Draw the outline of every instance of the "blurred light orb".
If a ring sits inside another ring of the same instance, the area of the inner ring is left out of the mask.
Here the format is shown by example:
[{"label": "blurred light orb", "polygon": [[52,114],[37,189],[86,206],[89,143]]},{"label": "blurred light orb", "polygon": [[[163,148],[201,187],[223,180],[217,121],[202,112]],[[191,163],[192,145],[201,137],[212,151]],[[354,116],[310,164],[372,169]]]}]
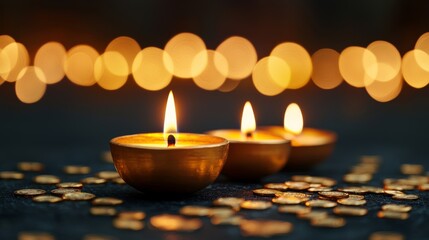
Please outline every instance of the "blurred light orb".
[{"label": "blurred light orb", "polygon": [[43,96],[46,90],[46,80],[43,72],[40,68],[33,66],[29,66],[22,69],[18,75],[17,80],[15,84],[15,92],[19,100],[27,104],[34,103],[40,100]]},{"label": "blurred light orb", "polygon": [[[395,46],[388,42],[378,40],[380,41],[375,41],[368,45],[367,49],[373,53],[376,58],[378,66],[377,70],[377,74],[374,80],[381,81],[389,81],[396,77],[401,70],[401,64],[402,60],[399,52]],[[380,67],[380,66],[388,65],[390,67]]]},{"label": "blurred light orb", "polygon": [[253,82],[256,89],[262,94],[268,96],[273,96],[278,94],[285,90],[290,82],[291,78],[291,71],[287,63],[281,59],[277,57],[273,56],[269,56],[262,59],[257,62],[253,71],[252,76]]},{"label": "blurred light orb", "polygon": [[94,76],[99,86],[106,90],[116,90],[122,87],[126,83],[128,76],[128,66],[126,61],[124,57],[120,53],[116,52],[105,52],[97,58],[94,64]]},{"label": "blurred light orb", "polygon": [[66,50],[62,44],[58,42],[48,42],[39,48],[35,56],[34,65],[43,71],[45,78],[47,84],[52,84],[56,83],[60,81],[64,78],[65,74],[64,69],[64,65],[66,58],[67,54]]},{"label": "blurred light orb", "polygon": [[207,65],[203,72],[193,78],[195,84],[199,87],[206,90],[215,90],[222,86],[225,81],[228,74],[228,62],[226,58],[220,53],[209,49],[206,53],[201,52],[195,57],[193,65],[198,65],[202,58],[207,54],[208,58]]},{"label": "blurred light orb", "polygon": [[104,65],[104,66],[108,71],[117,76],[126,76],[129,74],[127,61],[123,55],[121,53],[113,51],[107,51],[102,54],[102,58]]},{"label": "blurred light orb", "polygon": [[216,49],[216,52],[222,54],[226,59],[228,63],[228,73],[227,78],[234,80],[241,80],[250,76],[255,65],[257,61],[257,53],[255,48],[251,42],[244,37],[236,36],[232,36],[223,41]]},{"label": "blurred light orb", "polygon": [[[173,70],[172,74],[180,78],[191,78],[196,76],[200,74],[205,68],[207,64],[208,59],[206,52],[206,47],[204,41],[198,36],[194,34],[190,33],[182,33],[178,34],[168,41],[164,49],[168,54],[173,62],[174,67],[168,70]],[[197,68],[192,66],[194,59],[200,52],[204,52],[200,62]]]},{"label": "blurred light orb", "polygon": [[15,42],[14,38],[10,37],[12,36],[6,35],[0,35],[0,49],[4,48],[5,47],[11,43]]},{"label": "blurred light orb", "polygon": [[[398,96],[401,91],[403,83],[402,76],[400,72],[398,72],[397,75],[392,78],[388,81],[384,81],[376,80],[372,81],[372,83],[365,86],[366,91],[371,97],[377,101],[382,102],[386,102],[390,101],[394,99]],[[380,69],[386,69],[382,71],[391,72],[395,71],[391,65],[384,63],[379,64]]]},{"label": "blurred light orb", "polygon": [[375,55],[372,52],[365,48],[355,46],[351,46],[343,50],[340,55],[339,60],[339,69],[342,76],[346,82],[350,85],[354,87],[361,88],[372,83],[376,79],[378,70],[377,59]]},{"label": "blurred light orb", "polygon": [[340,85],[344,81],[339,70],[339,58],[340,54],[336,51],[332,49],[327,48],[323,48],[315,52],[312,56],[313,71],[312,72],[312,79],[316,86],[322,89],[328,90],[329,89],[333,89]]},{"label": "blurred light orb", "polygon": [[21,70],[28,66],[30,61],[28,52],[24,45],[20,43],[14,42],[7,45],[7,46],[3,48],[3,52],[9,57],[10,70],[7,75],[5,74],[3,79],[9,82],[15,82]]},{"label": "blurred light orb", "polygon": [[11,69],[11,65],[9,57],[7,53],[1,49],[0,50],[0,80],[7,77]]},{"label": "blurred light orb", "polygon": [[232,80],[230,79],[226,79],[226,81],[217,89],[218,91],[226,93],[226,92],[230,92],[236,89],[240,83],[241,81]]},{"label": "blurred light orb", "polygon": [[285,42],[278,45],[271,51],[270,56],[274,56],[279,58],[286,62],[290,69],[291,74],[290,81],[288,88],[291,89],[298,89],[306,85],[309,81],[311,77],[313,66],[312,68],[312,63],[311,58],[309,54],[304,47],[296,43],[290,42]]},{"label": "blurred light orb", "polygon": [[147,90],[154,91],[160,90],[164,88],[169,85],[172,79],[172,73],[174,70],[173,61],[167,52],[161,49],[154,47],[147,47],[140,51],[135,58],[132,67],[132,72],[135,82],[142,88]]},{"label": "blurred light orb", "polygon": [[77,45],[68,51],[64,67],[65,72],[68,79],[72,82],[78,85],[83,86],[91,86],[96,83],[96,79],[94,73],[94,66],[96,61],[99,56],[98,52],[92,47],[88,45]]},{"label": "blurred light orb", "polygon": [[419,49],[415,49],[408,52],[403,56],[402,63],[402,74],[405,80],[408,84],[414,88],[422,88],[426,86],[429,82],[429,71],[424,68],[418,63],[417,59],[424,59],[429,57],[427,53]]},{"label": "blurred light orb", "polygon": [[127,63],[128,67],[128,73],[129,75],[132,71],[132,66],[134,59],[139,52],[140,52],[141,48],[137,41],[130,37],[125,36],[121,36],[112,40],[108,45],[105,50],[105,52],[117,52],[121,54],[125,59]]}]

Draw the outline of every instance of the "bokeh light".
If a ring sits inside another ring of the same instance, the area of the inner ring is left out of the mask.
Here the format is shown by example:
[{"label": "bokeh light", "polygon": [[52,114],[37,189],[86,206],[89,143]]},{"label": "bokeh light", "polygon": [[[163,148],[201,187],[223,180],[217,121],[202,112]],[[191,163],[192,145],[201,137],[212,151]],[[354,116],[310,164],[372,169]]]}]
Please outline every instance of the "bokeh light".
[{"label": "bokeh light", "polygon": [[274,56],[279,58],[285,61],[288,65],[290,69],[291,75],[290,82],[288,88],[293,89],[298,89],[306,85],[310,79],[312,71],[312,63],[311,58],[308,52],[300,45],[296,43],[290,42],[285,42],[276,46],[271,52],[270,56]]},{"label": "bokeh light", "polygon": [[172,74],[180,78],[191,78],[196,76],[200,74],[205,68],[207,64],[207,55],[203,56],[197,67],[196,65],[192,66],[195,57],[201,52],[206,52],[206,47],[204,42],[201,38],[194,34],[190,33],[180,33],[172,38],[166,45],[164,49],[169,55],[173,62],[173,70]]},{"label": "bokeh light", "polygon": [[[371,84],[365,86],[366,91],[371,97],[377,101],[382,102],[387,102],[392,100],[398,96],[401,91],[403,83],[402,76],[400,72],[398,72],[397,75],[392,78],[388,81],[373,80]],[[391,65],[384,63],[379,63],[379,69],[383,69],[382,71],[390,72],[397,71]]]},{"label": "bokeh light", "polygon": [[11,64],[7,53],[1,49],[0,50],[0,84],[4,82],[5,81],[3,79],[7,78],[8,75],[11,69]]},{"label": "bokeh light", "polygon": [[327,48],[323,48],[315,52],[312,56],[313,69],[312,74],[312,80],[319,88],[324,89],[331,89],[335,88],[341,84],[343,80],[339,70],[339,58],[340,54],[336,51],[332,49]]},{"label": "bokeh light", "polygon": [[7,74],[3,74],[2,78],[7,81],[10,82],[15,82],[17,79],[18,75],[22,69],[23,69],[29,65],[29,55],[27,50],[23,44],[15,42],[12,42],[3,48],[3,53],[7,55],[9,60],[9,65],[10,69]]},{"label": "bokeh light", "polygon": [[68,51],[67,56],[65,63],[64,69],[67,77],[70,81],[78,85],[83,86],[90,86],[95,85],[96,81],[94,73],[94,66],[95,62],[99,56],[98,52],[90,46],[86,45],[77,45]]},{"label": "bokeh light", "polygon": [[375,56],[372,52],[365,48],[355,46],[351,46],[343,50],[340,55],[339,60],[339,69],[342,76],[346,82],[350,85],[354,87],[361,88],[365,86],[365,84],[370,85],[373,80],[377,78],[377,60]]},{"label": "bokeh light", "polygon": [[53,84],[58,82],[62,80],[65,76],[64,67],[63,68],[66,58],[67,54],[66,50],[62,44],[57,42],[48,42],[39,48],[35,56],[34,62],[34,66],[38,67],[43,71],[45,78],[47,84]]},{"label": "bokeh light", "polygon": [[172,78],[172,72],[174,71],[173,62],[170,56],[164,50],[154,47],[147,47],[138,53],[133,63],[132,67],[132,71],[135,82],[142,88],[147,90],[154,91],[160,90],[167,86],[171,82]]},{"label": "bokeh light", "polygon": [[5,47],[11,43],[15,42],[14,38],[10,37],[12,36],[6,35],[0,35],[0,49],[4,48]]},{"label": "bokeh light", "polygon": [[233,80],[227,79],[226,80],[218,89],[218,91],[223,92],[225,93],[230,92],[236,89],[240,83],[240,81]]},{"label": "bokeh light", "polygon": [[257,61],[257,53],[255,48],[251,42],[245,38],[237,36],[232,36],[223,41],[216,49],[216,51],[223,55],[228,61],[228,73],[227,78],[234,80],[240,80],[245,78],[251,75],[254,67]]},{"label": "bokeh light", "polygon": [[195,84],[201,88],[207,90],[215,90],[222,86],[225,81],[228,74],[228,62],[225,57],[221,54],[217,52],[212,50],[208,50],[207,53],[200,52],[194,60],[194,64],[199,64],[197,63],[201,61],[200,58],[203,58],[206,53],[208,57],[207,65],[203,72],[193,78]]},{"label": "bokeh light", "polygon": [[428,54],[420,50],[416,49],[408,52],[403,56],[402,63],[402,73],[405,80],[409,85],[415,88],[422,88],[426,86],[429,82],[429,72],[420,65],[417,61],[417,59],[422,59],[429,58]]},{"label": "bokeh light", "polygon": [[25,103],[34,103],[40,100],[43,96],[46,90],[46,83],[45,85],[46,80],[43,72],[39,67],[30,66],[22,69],[18,75],[17,80],[15,84],[15,91],[17,96],[19,100]]},{"label": "bokeh light", "polygon": [[112,40],[108,45],[105,50],[105,52],[117,52],[121,54],[125,59],[127,63],[128,67],[128,73],[132,73],[132,66],[134,59],[139,52],[140,52],[141,48],[137,41],[130,37],[125,36],[121,36]]},{"label": "bokeh light", "polygon": [[[367,49],[373,53],[376,58],[378,66],[377,67],[377,74],[374,80],[387,82],[391,80],[397,76],[401,69],[401,56],[399,52],[394,45],[388,42],[384,41],[375,41],[368,45]],[[388,67],[382,67],[386,65]]]},{"label": "bokeh light", "polygon": [[262,59],[258,61],[254,68],[252,75],[253,82],[256,89],[261,93],[268,96],[273,96],[279,94],[287,88],[290,81],[291,75],[291,71],[287,63],[281,59],[277,57],[273,56],[269,56]]},{"label": "bokeh light", "polygon": [[105,52],[97,58],[94,64],[94,76],[96,80],[98,85],[107,90],[114,90],[118,89],[123,86],[126,82],[128,77],[128,66],[126,60],[120,53],[116,52]]}]

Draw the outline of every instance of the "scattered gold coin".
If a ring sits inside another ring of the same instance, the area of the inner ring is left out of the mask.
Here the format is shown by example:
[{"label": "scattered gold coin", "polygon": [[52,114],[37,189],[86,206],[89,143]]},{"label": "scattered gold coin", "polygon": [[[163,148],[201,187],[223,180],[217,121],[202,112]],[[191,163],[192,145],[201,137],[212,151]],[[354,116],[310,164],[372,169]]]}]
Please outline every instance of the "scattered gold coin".
[{"label": "scattered gold coin", "polygon": [[34,177],[33,181],[36,183],[41,184],[56,184],[60,182],[60,180],[57,176],[51,175],[39,175],[35,177]]},{"label": "scattered gold coin", "polygon": [[411,194],[404,194],[402,195],[393,195],[392,197],[393,199],[402,200],[415,200],[419,198],[417,195]]},{"label": "scattered gold coin", "polygon": [[83,186],[83,184],[78,182],[62,182],[64,183],[60,183],[56,184],[56,187],[59,188],[76,188],[81,189]]},{"label": "scattered gold coin", "polygon": [[310,198],[300,198],[293,196],[281,196],[272,199],[272,202],[278,204],[298,204],[308,200]]},{"label": "scattered gold coin", "polygon": [[388,184],[383,187],[387,190],[395,190],[400,191],[409,190],[413,190],[414,188],[415,187],[411,185],[399,184]]},{"label": "scattered gold coin", "polygon": [[332,191],[333,189],[329,187],[311,187],[306,190],[309,192],[315,192],[328,191]]},{"label": "scattered gold coin", "polygon": [[86,174],[90,173],[91,170],[90,167],[86,166],[72,165],[68,165],[63,168],[63,171],[67,174],[71,174],[75,175],[82,174]]},{"label": "scattered gold coin", "polygon": [[350,173],[345,175],[344,174],[343,180],[348,183],[365,183],[369,182],[372,178],[372,174],[366,173]]},{"label": "scattered gold coin", "polygon": [[338,206],[333,209],[333,213],[338,215],[357,216],[363,216],[367,214],[368,212],[367,208],[355,207],[342,206]]},{"label": "scattered gold coin", "polygon": [[270,196],[270,197],[274,196],[278,193],[280,193],[282,192],[277,190],[271,189],[254,189],[253,192],[255,195],[264,196]]},{"label": "scattered gold coin", "polygon": [[316,210],[312,210],[308,212],[306,212],[300,213],[302,212],[297,213],[298,218],[305,219],[309,219],[309,220],[313,219],[324,218],[330,217],[329,216],[327,211]]},{"label": "scattered gold coin", "polygon": [[311,210],[311,208],[299,205],[283,205],[278,207],[278,211],[281,213],[287,213],[300,214],[309,213]]},{"label": "scattered gold coin", "polygon": [[225,217],[223,218],[229,217],[235,214],[235,210],[234,210],[230,208],[220,207],[216,207],[218,208],[210,208],[209,212],[209,216],[212,217]]},{"label": "scattered gold coin", "polygon": [[361,186],[361,188],[367,191],[367,192],[379,194],[382,193],[384,193],[384,189],[379,187],[369,186]]},{"label": "scattered gold coin", "polygon": [[360,187],[346,187],[342,188],[339,188],[338,191],[349,193],[358,194],[363,194],[368,192],[368,190],[364,188]]},{"label": "scattered gold coin", "polygon": [[190,206],[185,206],[180,209],[179,212],[181,214],[187,216],[208,216],[210,211],[210,208],[202,206],[196,206],[188,205]]},{"label": "scattered gold coin", "polygon": [[422,165],[418,164],[402,164],[400,168],[401,172],[402,173],[408,175],[418,175],[423,173],[424,171],[424,167]]},{"label": "scattered gold coin", "polygon": [[338,228],[345,226],[346,222],[344,218],[336,217],[328,217],[326,218],[319,218],[311,219],[311,225],[317,227]]},{"label": "scattered gold coin", "polygon": [[338,199],[337,202],[343,205],[356,206],[361,206],[366,204],[367,202],[367,201],[362,199],[362,200],[353,199],[347,198],[343,198],[345,199]]},{"label": "scattered gold coin", "polygon": [[348,199],[360,200],[364,200],[365,198],[363,195],[351,194],[350,193]]},{"label": "scattered gold coin", "polygon": [[310,188],[310,184],[307,182],[300,182],[292,181],[289,181],[285,182],[285,184],[289,189],[294,190],[305,190],[309,188]]},{"label": "scattered gold coin", "polygon": [[17,166],[18,169],[22,171],[38,172],[43,170],[44,169],[44,165],[42,163],[38,162],[19,162]]},{"label": "scattered gold coin", "polygon": [[213,205],[218,206],[225,206],[230,207],[236,210],[237,210],[240,208],[240,204],[245,201],[244,200],[243,198],[227,197],[222,197],[224,198],[219,198],[213,201]]},{"label": "scattered gold coin", "polygon": [[106,183],[106,179],[104,179],[96,177],[88,177],[83,179],[80,181],[84,184],[102,184]]},{"label": "scattered gold coin", "polygon": [[280,192],[275,195],[276,197],[291,196],[301,198],[310,198],[311,196],[312,195],[300,192]]},{"label": "scattered gold coin", "polygon": [[327,187],[331,187],[335,185],[336,183],[336,181],[334,179],[325,177],[321,177],[304,175],[295,175],[291,177],[292,181],[301,182],[305,182],[313,184],[320,184]]},{"label": "scattered gold coin", "polygon": [[69,193],[65,193],[63,196],[64,201],[65,200],[78,201],[87,201],[91,200],[96,197],[95,195],[91,193],[81,192],[73,192]]},{"label": "scattered gold coin", "polygon": [[343,192],[335,191],[322,191],[324,192],[319,192],[318,194],[323,197],[333,199],[335,199],[348,198],[348,194]]},{"label": "scattered gold coin", "polygon": [[313,207],[328,208],[332,208],[338,205],[336,204],[338,203],[332,201],[316,199],[317,200],[311,200],[306,202],[305,205],[308,207]]},{"label": "scattered gold coin", "polygon": [[80,191],[82,190],[75,188],[57,188],[59,189],[55,189],[51,190],[51,193],[55,195],[62,196],[67,193],[81,192]]},{"label": "scattered gold coin", "polygon": [[240,222],[244,219],[240,216],[235,216],[223,217],[215,216],[210,219],[212,224],[215,225],[232,225],[237,226],[235,225],[240,225]]},{"label": "scattered gold coin", "polygon": [[380,164],[381,162],[381,156],[377,155],[364,155],[360,157],[360,161],[361,163],[374,164]]},{"label": "scattered gold coin", "polygon": [[382,210],[386,211],[403,212],[408,212],[412,210],[412,206],[407,205],[395,204],[386,204],[382,206]]},{"label": "scattered gold coin", "polygon": [[111,180],[113,183],[123,185],[121,184],[126,184],[126,183],[123,179],[119,177],[120,178],[115,178]]},{"label": "scattered gold coin", "polygon": [[108,206],[119,205],[123,203],[123,200],[117,198],[109,197],[98,197],[100,198],[95,198],[92,202],[93,205],[103,205]]},{"label": "scattered gold coin", "polygon": [[20,180],[24,178],[24,174],[19,172],[11,171],[1,171],[0,174],[0,179],[7,180]]},{"label": "scattered gold coin", "polygon": [[137,220],[129,219],[117,218],[113,220],[113,226],[118,229],[126,230],[130,230],[137,231],[142,230],[144,227],[144,222]]},{"label": "scattered gold coin", "polygon": [[41,189],[21,189],[14,191],[14,194],[20,196],[28,197],[32,197],[42,195],[46,193],[46,191]]},{"label": "scattered gold coin", "polygon": [[96,174],[96,176],[103,179],[110,180],[117,178],[121,177],[120,176],[116,171],[101,171]]},{"label": "scattered gold coin", "polygon": [[20,232],[18,235],[18,240],[55,240],[55,238],[52,234],[43,232]]},{"label": "scattered gold coin", "polygon": [[242,236],[263,237],[268,237],[287,234],[292,231],[293,227],[292,223],[283,221],[269,220],[242,220],[240,223],[240,228]]},{"label": "scattered gold coin", "polygon": [[405,220],[409,218],[409,214],[404,212],[386,211],[379,211],[377,214],[378,217],[381,218],[387,218],[394,219]]},{"label": "scattered gold coin", "polygon": [[288,189],[288,187],[283,183],[269,183],[264,185],[264,188],[268,189],[272,189],[280,191],[284,191]]},{"label": "scattered gold coin", "polygon": [[203,224],[201,220],[196,218],[190,218],[192,219],[182,217],[182,216],[177,215],[165,214],[160,214],[162,215],[158,215],[151,217],[150,222],[152,226],[160,230],[167,231],[182,231],[189,232],[197,230],[201,228]]},{"label": "scattered gold coin", "polygon": [[103,216],[115,216],[116,214],[117,213],[115,208],[111,207],[92,207],[90,208],[90,212],[92,215]]},{"label": "scattered gold coin", "polygon": [[426,184],[422,184],[418,186],[418,189],[421,191],[429,191],[429,183],[424,183]]},{"label": "scattered gold coin", "polygon": [[240,206],[242,209],[255,210],[264,210],[268,209],[272,207],[272,203],[267,201],[250,200],[246,200],[240,204]]},{"label": "scattered gold coin", "polygon": [[405,193],[401,191],[395,190],[384,190],[384,193],[390,195],[404,195]]},{"label": "scattered gold coin", "polygon": [[381,231],[379,232],[375,232],[370,235],[369,240],[405,240],[405,238],[402,234],[394,232],[389,232]]},{"label": "scattered gold coin", "polygon": [[62,198],[57,196],[47,195],[40,195],[32,198],[32,199],[34,202],[45,203],[54,203],[61,202],[62,200]]},{"label": "scattered gold coin", "polygon": [[144,212],[140,211],[122,211],[118,213],[118,218],[124,219],[137,220],[143,220],[146,216],[146,214]]}]

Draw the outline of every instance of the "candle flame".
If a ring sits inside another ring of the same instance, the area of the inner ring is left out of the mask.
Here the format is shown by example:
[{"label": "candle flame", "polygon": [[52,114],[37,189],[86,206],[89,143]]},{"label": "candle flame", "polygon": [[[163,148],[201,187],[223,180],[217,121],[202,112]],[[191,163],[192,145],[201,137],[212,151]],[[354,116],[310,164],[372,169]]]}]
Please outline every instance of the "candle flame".
[{"label": "candle flame", "polygon": [[299,106],[295,103],[291,103],[287,108],[284,115],[284,127],[286,131],[295,135],[297,135],[301,133],[303,128],[303,118],[302,113]]},{"label": "candle flame", "polygon": [[254,131],[255,131],[256,127],[256,123],[254,113],[250,102],[248,101],[247,101],[244,106],[241,123],[241,132],[247,136],[251,136]]},{"label": "candle flame", "polygon": [[164,137],[166,141],[167,139],[169,134],[172,133],[176,133],[177,131],[177,123],[175,106],[174,97],[172,91],[170,91],[168,96],[165,113],[164,123],[164,127],[163,132],[164,130]]}]

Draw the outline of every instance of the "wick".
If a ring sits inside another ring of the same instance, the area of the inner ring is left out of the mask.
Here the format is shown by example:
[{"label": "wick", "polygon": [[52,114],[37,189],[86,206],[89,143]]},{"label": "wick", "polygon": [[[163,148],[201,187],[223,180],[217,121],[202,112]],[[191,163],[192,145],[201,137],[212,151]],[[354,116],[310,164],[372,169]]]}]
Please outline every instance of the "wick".
[{"label": "wick", "polygon": [[168,143],[168,147],[174,147],[176,143],[176,141],[175,137],[171,134],[168,136],[167,143]]},{"label": "wick", "polygon": [[253,133],[251,132],[246,132],[245,136],[247,137],[245,138],[252,138]]}]

